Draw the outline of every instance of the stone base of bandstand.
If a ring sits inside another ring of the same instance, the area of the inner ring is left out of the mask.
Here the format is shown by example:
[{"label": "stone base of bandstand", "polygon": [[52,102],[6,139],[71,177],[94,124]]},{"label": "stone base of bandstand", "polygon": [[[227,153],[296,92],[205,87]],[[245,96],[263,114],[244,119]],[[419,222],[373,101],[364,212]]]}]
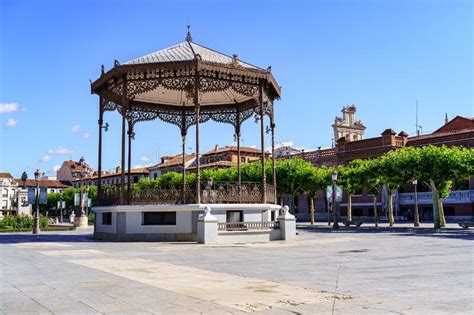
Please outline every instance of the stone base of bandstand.
[{"label": "stone base of bandstand", "polygon": [[[259,242],[274,240],[282,240],[294,238],[296,234],[296,222],[293,216],[286,211],[286,215],[293,217],[281,221],[282,216],[281,206],[272,204],[188,204],[184,205],[137,205],[115,206],[104,206],[92,208],[95,213],[94,235],[95,239],[109,241],[136,241],[177,242],[182,241],[209,244],[232,243]],[[218,230],[218,223],[225,223],[227,219],[227,211],[242,211],[243,223],[262,223],[269,222],[273,218],[278,218],[277,228],[266,228],[257,230],[237,231]],[[144,225],[144,212],[174,212],[176,216],[176,224],[170,225]],[[288,226],[293,224],[293,228]]]}]

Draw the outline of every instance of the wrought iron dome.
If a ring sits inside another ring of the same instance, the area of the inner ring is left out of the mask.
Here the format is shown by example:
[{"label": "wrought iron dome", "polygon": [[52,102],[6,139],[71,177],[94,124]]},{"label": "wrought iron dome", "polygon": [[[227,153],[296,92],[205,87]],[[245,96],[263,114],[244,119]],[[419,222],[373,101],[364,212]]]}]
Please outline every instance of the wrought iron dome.
[{"label": "wrought iron dome", "polygon": [[100,95],[107,100],[119,104],[126,100],[130,103],[131,107],[166,106],[193,107],[197,104],[194,95],[197,90],[199,106],[203,107],[214,106],[235,107],[239,104],[248,106],[250,100],[256,108],[255,100],[259,98],[259,87],[263,87],[263,101],[271,103],[280,97],[280,89],[269,68],[263,69],[238,59],[237,55],[229,56],[193,42],[189,35],[185,42],[134,59],[122,64],[116,61],[113,68],[106,72],[103,70],[101,75],[91,86],[92,92]]},{"label": "wrought iron dome", "polygon": [[[121,168],[125,170],[125,130],[128,123],[128,169],[131,169],[131,142],[134,137],[134,126],[137,122],[158,119],[180,127],[182,138],[182,151],[185,156],[186,135],[190,126],[195,125],[196,131],[196,156],[199,157],[199,125],[210,120],[230,124],[234,127],[234,136],[238,149],[238,184],[240,188],[240,134],[241,124],[247,119],[253,116],[260,121],[260,137],[262,156],[262,203],[267,202],[264,142],[265,127],[264,116],[269,116],[273,153],[274,149],[274,100],[280,98],[281,90],[271,72],[271,68],[263,69],[238,59],[237,55],[229,56],[193,42],[188,25],[188,31],[185,42],[131,60],[122,64],[115,60],[113,69],[106,71],[102,65],[100,77],[91,84],[91,92],[100,96],[99,105],[99,165],[98,170],[99,196],[101,192],[101,169],[103,116],[104,112],[117,110],[122,115],[122,145]],[[196,158],[196,203],[200,203],[200,160]],[[125,175],[122,171],[120,183],[120,202],[124,202],[125,194]],[[272,173],[275,173],[274,153],[272,155]],[[127,184],[130,193],[130,171]],[[184,164],[183,166],[183,199],[184,195]],[[273,175],[273,188],[277,184]],[[276,200],[275,189],[271,196]]]}]

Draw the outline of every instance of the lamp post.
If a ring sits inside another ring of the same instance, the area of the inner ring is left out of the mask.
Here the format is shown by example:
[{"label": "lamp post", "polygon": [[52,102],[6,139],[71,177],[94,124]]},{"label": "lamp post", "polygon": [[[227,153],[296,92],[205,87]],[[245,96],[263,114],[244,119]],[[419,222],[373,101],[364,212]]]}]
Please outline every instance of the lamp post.
[{"label": "lamp post", "polygon": [[58,202],[58,208],[60,212],[60,223],[63,223],[63,209],[65,208],[64,205],[63,197],[64,199],[63,192],[61,192],[60,195],[60,200]]},{"label": "lamp post", "polygon": [[334,219],[333,225],[333,229],[339,229],[339,225],[338,223],[339,217],[339,213],[336,212],[337,210],[336,202],[337,204],[336,198],[337,180],[338,174],[336,169],[334,169],[332,173],[332,201],[333,221]]},{"label": "lamp post", "polygon": [[418,182],[416,179],[412,181],[412,183],[414,186],[414,196],[415,208],[414,225],[415,227],[419,227],[420,226],[419,215],[418,203],[417,194],[417,186]]},{"label": "lamp post", "polygon": [[80,191],[79,202],[80,212],[80,216],[84,216],[85,214],[83,207],[83,181],[84,175],[85,161],[84,157],[81,157],[78,163],[81,168],[80,170],[77,170],[76,166],[74,165],[71,166],[72,172],[72,174],[75,178],[77,175],[80,179]]},{"label": "lamp post", "polygon": [[40,233],[39,216],[39,207],[40,189],[39,182],[41,174],[39,170],[37,169],[34,174],[35,178],[36,189],[35,192],[35,204],[34,223],[33,234],[38,234]]}]

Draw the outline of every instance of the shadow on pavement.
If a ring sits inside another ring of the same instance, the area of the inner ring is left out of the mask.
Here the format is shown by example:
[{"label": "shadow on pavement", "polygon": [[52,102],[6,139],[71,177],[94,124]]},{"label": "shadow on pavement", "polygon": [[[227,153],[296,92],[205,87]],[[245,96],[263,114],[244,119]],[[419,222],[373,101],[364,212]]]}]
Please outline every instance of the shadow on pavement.
[{"label": "shadow on pavement", "polygon": [[318,233],[325,234],[329,233],[346,234],[375,234],[382,233],[391,234],[395,236],[414,236],[427,237],[442,238],[455,239],[474,240],[474,229],[470,230],[466,230],[461,228],[457,229],[450,228],[435,230],[432,228],[396,227],[377,227],[379,228],[371,227],[346,227],[342,225],[339,230],[334,230],[330,227],[326,226],[303,226],[297,225],[297,231],[303,231],[306,233]]},{"label": "shadow on pavement", "polygon": [[37,235],[22,233],[0,233],[0,244],[28,243],[31,242],[96,242],[93,238],[93,234],[64,234],[52,233],[51,232]]}]

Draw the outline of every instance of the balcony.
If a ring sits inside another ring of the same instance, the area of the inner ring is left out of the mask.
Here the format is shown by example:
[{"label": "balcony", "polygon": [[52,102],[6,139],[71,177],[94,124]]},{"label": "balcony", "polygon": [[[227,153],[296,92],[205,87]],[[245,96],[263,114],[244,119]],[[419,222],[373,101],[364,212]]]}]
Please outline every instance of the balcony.
[{"label": "balcony", "polygon": [[[451,191],[448,197],[442,200],[444,204],[451,204],[474,203],[474,190],[460,190],[458,191]],[[414,205],[414,193],[399,193],[399,205]],[[418,204],[432,204],[432,192],[420,192],[416,194],[418,199]]]},{"label": "balcony", "polygon": [[[100,206],[132,205],[171,204],[191,204],[196,203],[196,190],[186,186],[183,192],[182,187],[171,187],[167,189],[159,187],[147,187],[140,189],[132,188],[131,194],[125,193],[125,200],[121,200],[120,195],[120,186],[104,186],[98,204]],[[206,183],[202,183],[201,188],[201,203],[217,204],[220,203],[232,203],[253,204],[262,203],[263,193],[263,188],[261,183],[251,182],[242,182],[240,186],[235,182],[213,182],[212,184]],[[271,204],[275,203],[274,196],[274,186],[266,184],[266,201]]]}]

